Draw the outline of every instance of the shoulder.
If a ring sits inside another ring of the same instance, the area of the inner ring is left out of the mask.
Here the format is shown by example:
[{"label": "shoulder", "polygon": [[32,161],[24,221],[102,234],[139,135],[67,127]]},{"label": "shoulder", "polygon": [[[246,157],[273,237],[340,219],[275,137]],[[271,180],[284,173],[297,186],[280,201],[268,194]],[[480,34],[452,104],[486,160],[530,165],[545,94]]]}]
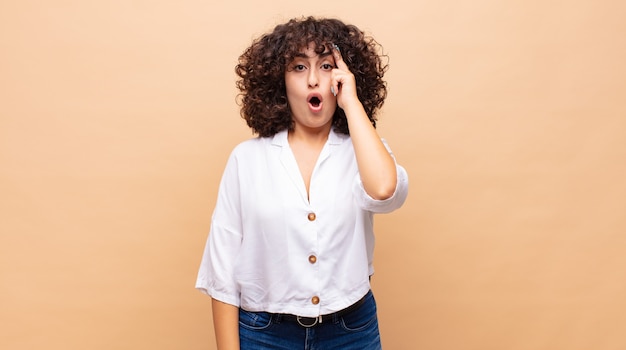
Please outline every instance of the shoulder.
[{"label": "shoulder", "polygon": [[234,147],[231,153],[230,158],[240,159],[244,159],[257,158],[262,155],[266,153],[276,146],[275,137],[255,137],[241,142]]},{"label": "shoulder", "polygon": [[271,144],[271,138],[259,137],[253,137],[255,138],[248,139],[241,142],[234,147],[232,153],[235,154],[239,154],[252,152],[263,148],[270,144]]},{"label": "shoulder", "polygon": [[234,148],[233,153],[263,152],[272,147],[273,146],[282,147],[288,145],[287,136],[288,134],[287,129],[279,132],[272,136],[266,137],[262,137],[258,136],[244,141],[240,143]]}]

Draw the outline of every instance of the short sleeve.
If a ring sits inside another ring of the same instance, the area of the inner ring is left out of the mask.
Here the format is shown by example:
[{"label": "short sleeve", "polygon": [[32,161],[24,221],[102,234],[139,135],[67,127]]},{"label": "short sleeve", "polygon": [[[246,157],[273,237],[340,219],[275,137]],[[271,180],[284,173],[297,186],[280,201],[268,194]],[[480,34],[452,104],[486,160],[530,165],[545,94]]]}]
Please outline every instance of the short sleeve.
[{"label": "short sleeve", "polygon": [[[408,195],[408,175],[405,169],[396,162],[396,167],[397,179],[396,188],[392,196],[384,200],[377,200],[368,195],[358,174],[357,175],[354,180],[353,192],[358,204],[362,209],[376,213],[386,213],[391,212],[401,207],[404,203]],[[386,141],[382,139],[383,143],[395,162],[396,159]]]},{"label": "short sleeve", "polygon": [[198,273],[196,284],[197,289],[213,298],[232,305],[239,306],[240,300],[239,288],[235,278],[235,270],[237,258],[241,247],[242,237],[242,227],[240,199],[240,191],[237,159],[233,152],[229,159],[221,180],[215,209],[212,216],[211,226]]}]

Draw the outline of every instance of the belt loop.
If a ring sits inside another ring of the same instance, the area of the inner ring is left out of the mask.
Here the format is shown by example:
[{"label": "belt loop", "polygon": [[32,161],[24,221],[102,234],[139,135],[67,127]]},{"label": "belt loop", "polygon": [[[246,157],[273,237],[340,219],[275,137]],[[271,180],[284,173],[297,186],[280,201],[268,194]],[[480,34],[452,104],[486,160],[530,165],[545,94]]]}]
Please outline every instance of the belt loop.
[{"label": "belt loop", "polygon": [[272,318],[273,318],[275,323],[278,324],[280,324],[282,320],[282,315],[278,313],[274,313],[276,314],[272,314]]}]

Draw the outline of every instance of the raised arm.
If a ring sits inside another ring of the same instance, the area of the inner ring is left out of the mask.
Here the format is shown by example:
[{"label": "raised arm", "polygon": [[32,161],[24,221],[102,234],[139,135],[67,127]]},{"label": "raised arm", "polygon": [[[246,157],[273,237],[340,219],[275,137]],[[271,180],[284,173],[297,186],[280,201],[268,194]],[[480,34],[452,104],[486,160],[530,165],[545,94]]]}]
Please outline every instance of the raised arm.
[{"label": "raised arm", "polygon": [[383,200],[390,198],[396,189],[397,177],[395,161],[388,152],[376,130],[370,121],[358,97],[354,75],[350,72],[349,68],[343,60],[338,47],[334,46],[333,54],[337,68],[333,70],[333,90],[337,97],[338,104],[345,112],[359,170],[362,183],[367,194],[374,199]]}]

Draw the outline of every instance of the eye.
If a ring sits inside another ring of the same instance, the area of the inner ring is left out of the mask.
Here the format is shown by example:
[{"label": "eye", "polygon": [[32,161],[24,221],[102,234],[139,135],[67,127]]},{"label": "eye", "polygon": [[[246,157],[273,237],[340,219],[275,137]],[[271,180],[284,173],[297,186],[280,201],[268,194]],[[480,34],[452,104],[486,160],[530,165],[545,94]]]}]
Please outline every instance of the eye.
[{"label": "eye", "polygon": [[321,68],[324,70],[331,70],[335,67],[333,65],[329,63],[326,63],[321,66]]},{"label": "eye", "polygon": [[303,65],[301,64],[297,64],[293,66],[293,70],[296,71],[303,71],[307,68]]}]

